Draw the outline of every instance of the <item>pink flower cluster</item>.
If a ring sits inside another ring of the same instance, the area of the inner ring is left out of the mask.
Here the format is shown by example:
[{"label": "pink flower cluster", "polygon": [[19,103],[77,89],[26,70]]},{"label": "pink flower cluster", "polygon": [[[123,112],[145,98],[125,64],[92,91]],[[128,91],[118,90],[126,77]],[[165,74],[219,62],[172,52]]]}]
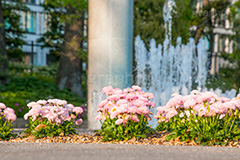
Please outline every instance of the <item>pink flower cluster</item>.
[{"label": "pink flower cluster", "polygon": [[240,110],[240,96],[239,94],[236,98],[230,99],[229,99],[225,97],[220,97],[215,94],[212,92],[201,92],[194,90],[193,90],[190,95],[184,96],[176,94],[174,94],[172,99],[170,99],[166,105],[162,107],[161,106],[157,108],[158,111],[155,117],[159,121],[157,122],[162,122],[166,121],[167,122],[173,117],[178,115],[182,118],[185,114],[188,118],[191,114],[195,114],[201,117],[217,116],[218,114],[220,119],[224,117],[227,113],[231,113],[231,112],[236,110]]},{"label": "pink flower cluster", "polygon": [[102,92],[107,95],[107,98],[99,104],[97,112],[101,113],[96,117],[96,120],[106,120],[106,118],[117,119],[115,123],[118,125],[121,124],[126,125],[126,123],[130,120],[137,122],[139,122],[139,118],[138,117],[139,115],[143,115],[148,119],[150,119],[150,114],[152,114],[149,109],[155,107],[155,104],[149,100],[154,98],[154,95],[151,93],[146,93],[138,86],[132,86],[132,88],[129,88],[122,90],[118,88],[114,88],[110,86],[109,86],[102,89]]},{"label": "pink flower cluster", "polygon": [[3,103],[0,103],[0,117],[4,117],[7,121],[11,121],[11,122],[15,121],[17,117],[16,118],[15,111],[11,108],[5,107],[7,106]]},{"label": "pink flower cluster", "polygon": [[49,119],[47,120],[52,123],[61,124],[65,122],[66,121],[75,121],[76,125],[80,125],[82,123],[81,114],[83,113],[83,109],[80,107],[75,107],[75,106],[71,104],[67,104],[67,101],[58,99],[50,99],[48,100],[40,100],[36,102],[31,102],[27,104],[28,108],[30,109],[29,112],[24,115],[24,120],[28,119],[28,117],[32,117],[33,118],[32,120],[34,121],[38,119],[39,120]]}]

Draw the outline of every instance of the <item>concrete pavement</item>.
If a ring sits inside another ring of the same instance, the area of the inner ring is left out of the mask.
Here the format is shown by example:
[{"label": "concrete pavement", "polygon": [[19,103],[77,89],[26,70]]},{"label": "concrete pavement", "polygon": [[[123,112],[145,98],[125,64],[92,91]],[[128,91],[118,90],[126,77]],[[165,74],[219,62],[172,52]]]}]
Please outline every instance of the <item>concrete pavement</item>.
[{"label": "concrete pavement", "polygon": [[[148,145],[138,145],[116,144],[64,144],[60,143],[56,144],[46,143],[0,143],[0,160],[69,160],[67,159],[73,160],[77,159],[88,160],[94,159],[101,160],[129,160],[133,159],[142,160],[150,160],[154,159],[159,160],[240,160],[240,148],[216,147],[204,147],[182,146],[170,146]],[[78,129],[79,134],[86,134],[90,135],[94,133],[92,130],[86,129]],[[17,133],[24,130],[23,128],[17,129],[15,127],[14,132]]]},{"label": "concrete pavement", "polygon": [[30,143],[0,143],[0,159],[3,160],[69,160],[80,160],[78,159],[87,160],[95,159],[100,160],[133,160],[131,159],[144,160],[152,159],[161,160],[240,160],[240,148],[209,147],[202,147],[180,146],[168,146],[146,145],[131,145],[109,144],[52,144]]}]

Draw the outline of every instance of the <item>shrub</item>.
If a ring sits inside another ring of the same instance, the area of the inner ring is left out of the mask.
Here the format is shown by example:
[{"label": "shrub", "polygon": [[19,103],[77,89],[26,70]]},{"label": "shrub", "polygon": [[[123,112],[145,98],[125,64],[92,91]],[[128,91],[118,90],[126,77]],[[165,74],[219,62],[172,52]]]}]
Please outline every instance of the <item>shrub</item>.
[{"label": "shrub", "polygon": [[97,112],[101,113],[95,118],[101,121],[102,125],[101,130],[98,130],[103,137],[103,141],[116,140],[122,141],[120,140],[126,140],[130,139],[134,137],[139,138],[139,137],[144,138],[149,131],[149,127],[147,127],[148,120],[150,119],[150,109],[156,105],[150,101],[154,96],[150,93],[143,92],[141,88],[137,86],[133,86],[130,88],[122,90],[118,88],[114,89],[111,86],[103,88],[102,92],[106,94],[107,98],[99,104]]},{"label": "shrub", "polygon": [[169,100],[166,106],[156,108],[158,111],[155,117],[158,119],[159,124],[156,130],[166,130],[171,133],[165,138],[168,140],[178,138],[184,141],[192,140],[203,145],[218,144],[224,143],[231,140],[240,139],[240,116],[239,112],[240,106],[240,95],[237,97],[230,100],[230,99],[223,97],[219,97],[211,92],[204,92],[192,91],[190,95],[184,96],[179,95],[175,94],[173,98]]},{"label": "shrub", "polygon": [[24,77],[11,77],[11,78],[10,82],[6,85],[0,87],[0,101],[4,103],[8,106],[12,106],[16,113],[17,117],[22,117],[28,112],[28,108],[25,105],[31,101],[36,101],[40,99],[49,99],[55,97],[59,98],[60,99],[64,99],[72,103],[77,106],[83,105],[85,101],[84,99],[81,99],[76,95],[66,90],[60,90],[55,83],[44,79],[40,79],[36,77],[28,76]]},{"label": "shrub", "polygon": [[6,107],[6,105],[4,103],[0,103],[0,139],[8,140],[9,139],[12,137],[16,137],[15,136],[12,132],[13,129],[11,127],[11,122],[15,121],[16,120],[16,116],[14,110],[11,108]]},{"label": "shrub", "polygon": [[48,100],[40,100],[36,102],[31,102],[27,105],[30,109],[29,112],[24,115],[24,118],[29,120],[28,128],[24,131],[27,135],[31,134],[37,138],[41,138],[47,136],[51,137],[55,136],[72,134],[76,134],[76,132],[74,128],[74,123],[79,126],[82,122],[81,113],[82,115],[83,111],[82,107],[75,107],[71,104],[67,104],[67,101],[63,100],[55,99],[50,99]]}]

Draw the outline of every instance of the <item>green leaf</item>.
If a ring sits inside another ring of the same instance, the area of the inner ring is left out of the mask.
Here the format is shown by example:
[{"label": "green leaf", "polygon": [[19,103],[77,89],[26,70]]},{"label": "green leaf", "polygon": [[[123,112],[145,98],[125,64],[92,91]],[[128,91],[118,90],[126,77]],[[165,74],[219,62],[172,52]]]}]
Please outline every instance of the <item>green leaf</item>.
[{"label": "green leaf", "polygon": [[203,139],[203,137],[202,136],[198,136],[196,140],[195,141],[196,143],[200,143]]},{"label": "green leaf", "polygon": [[172,138],[172,136],[170,135],[168,135],[164,138],[168,141],[170,141]]}]

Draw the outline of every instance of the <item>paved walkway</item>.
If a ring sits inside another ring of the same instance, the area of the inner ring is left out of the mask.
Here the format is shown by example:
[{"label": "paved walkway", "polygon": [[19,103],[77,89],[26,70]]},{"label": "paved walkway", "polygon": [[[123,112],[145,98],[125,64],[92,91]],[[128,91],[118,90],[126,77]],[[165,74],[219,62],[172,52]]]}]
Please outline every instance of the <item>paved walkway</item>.
[{"label": "paved walkway", "polygon": [[1,160],[76,160],[89,160],[93,159],[100,160],[129,160],[133,159],[142,160],[200,160],[239,160],[240,154],[240,149],[234,148],[201,147],[177,146],[162,146],[146,145],[148,146],[140,145],[131,145],[109,144],[51,144],[29,143],[22,143],[18,144],[14,143],[2,143],[0,146],[0,154]]},{"label": "paved walkway", "polygon": [[[181,146],[169,146],[147,145],[137,145],[115,144],[64,144],[22,143],[0,143],[0,159],[3,160],[76,160],[80,160],[78,159],[87,160],[128,160],[134,159],[141,160],[203,160],[240,160],[240,148],[214,147],[203,147]],[[81,134],[91,134],[94,133],[90,130],[80,129],[79,132]],[[15,129],[14,131],[17,133],[23,129]]]}]

